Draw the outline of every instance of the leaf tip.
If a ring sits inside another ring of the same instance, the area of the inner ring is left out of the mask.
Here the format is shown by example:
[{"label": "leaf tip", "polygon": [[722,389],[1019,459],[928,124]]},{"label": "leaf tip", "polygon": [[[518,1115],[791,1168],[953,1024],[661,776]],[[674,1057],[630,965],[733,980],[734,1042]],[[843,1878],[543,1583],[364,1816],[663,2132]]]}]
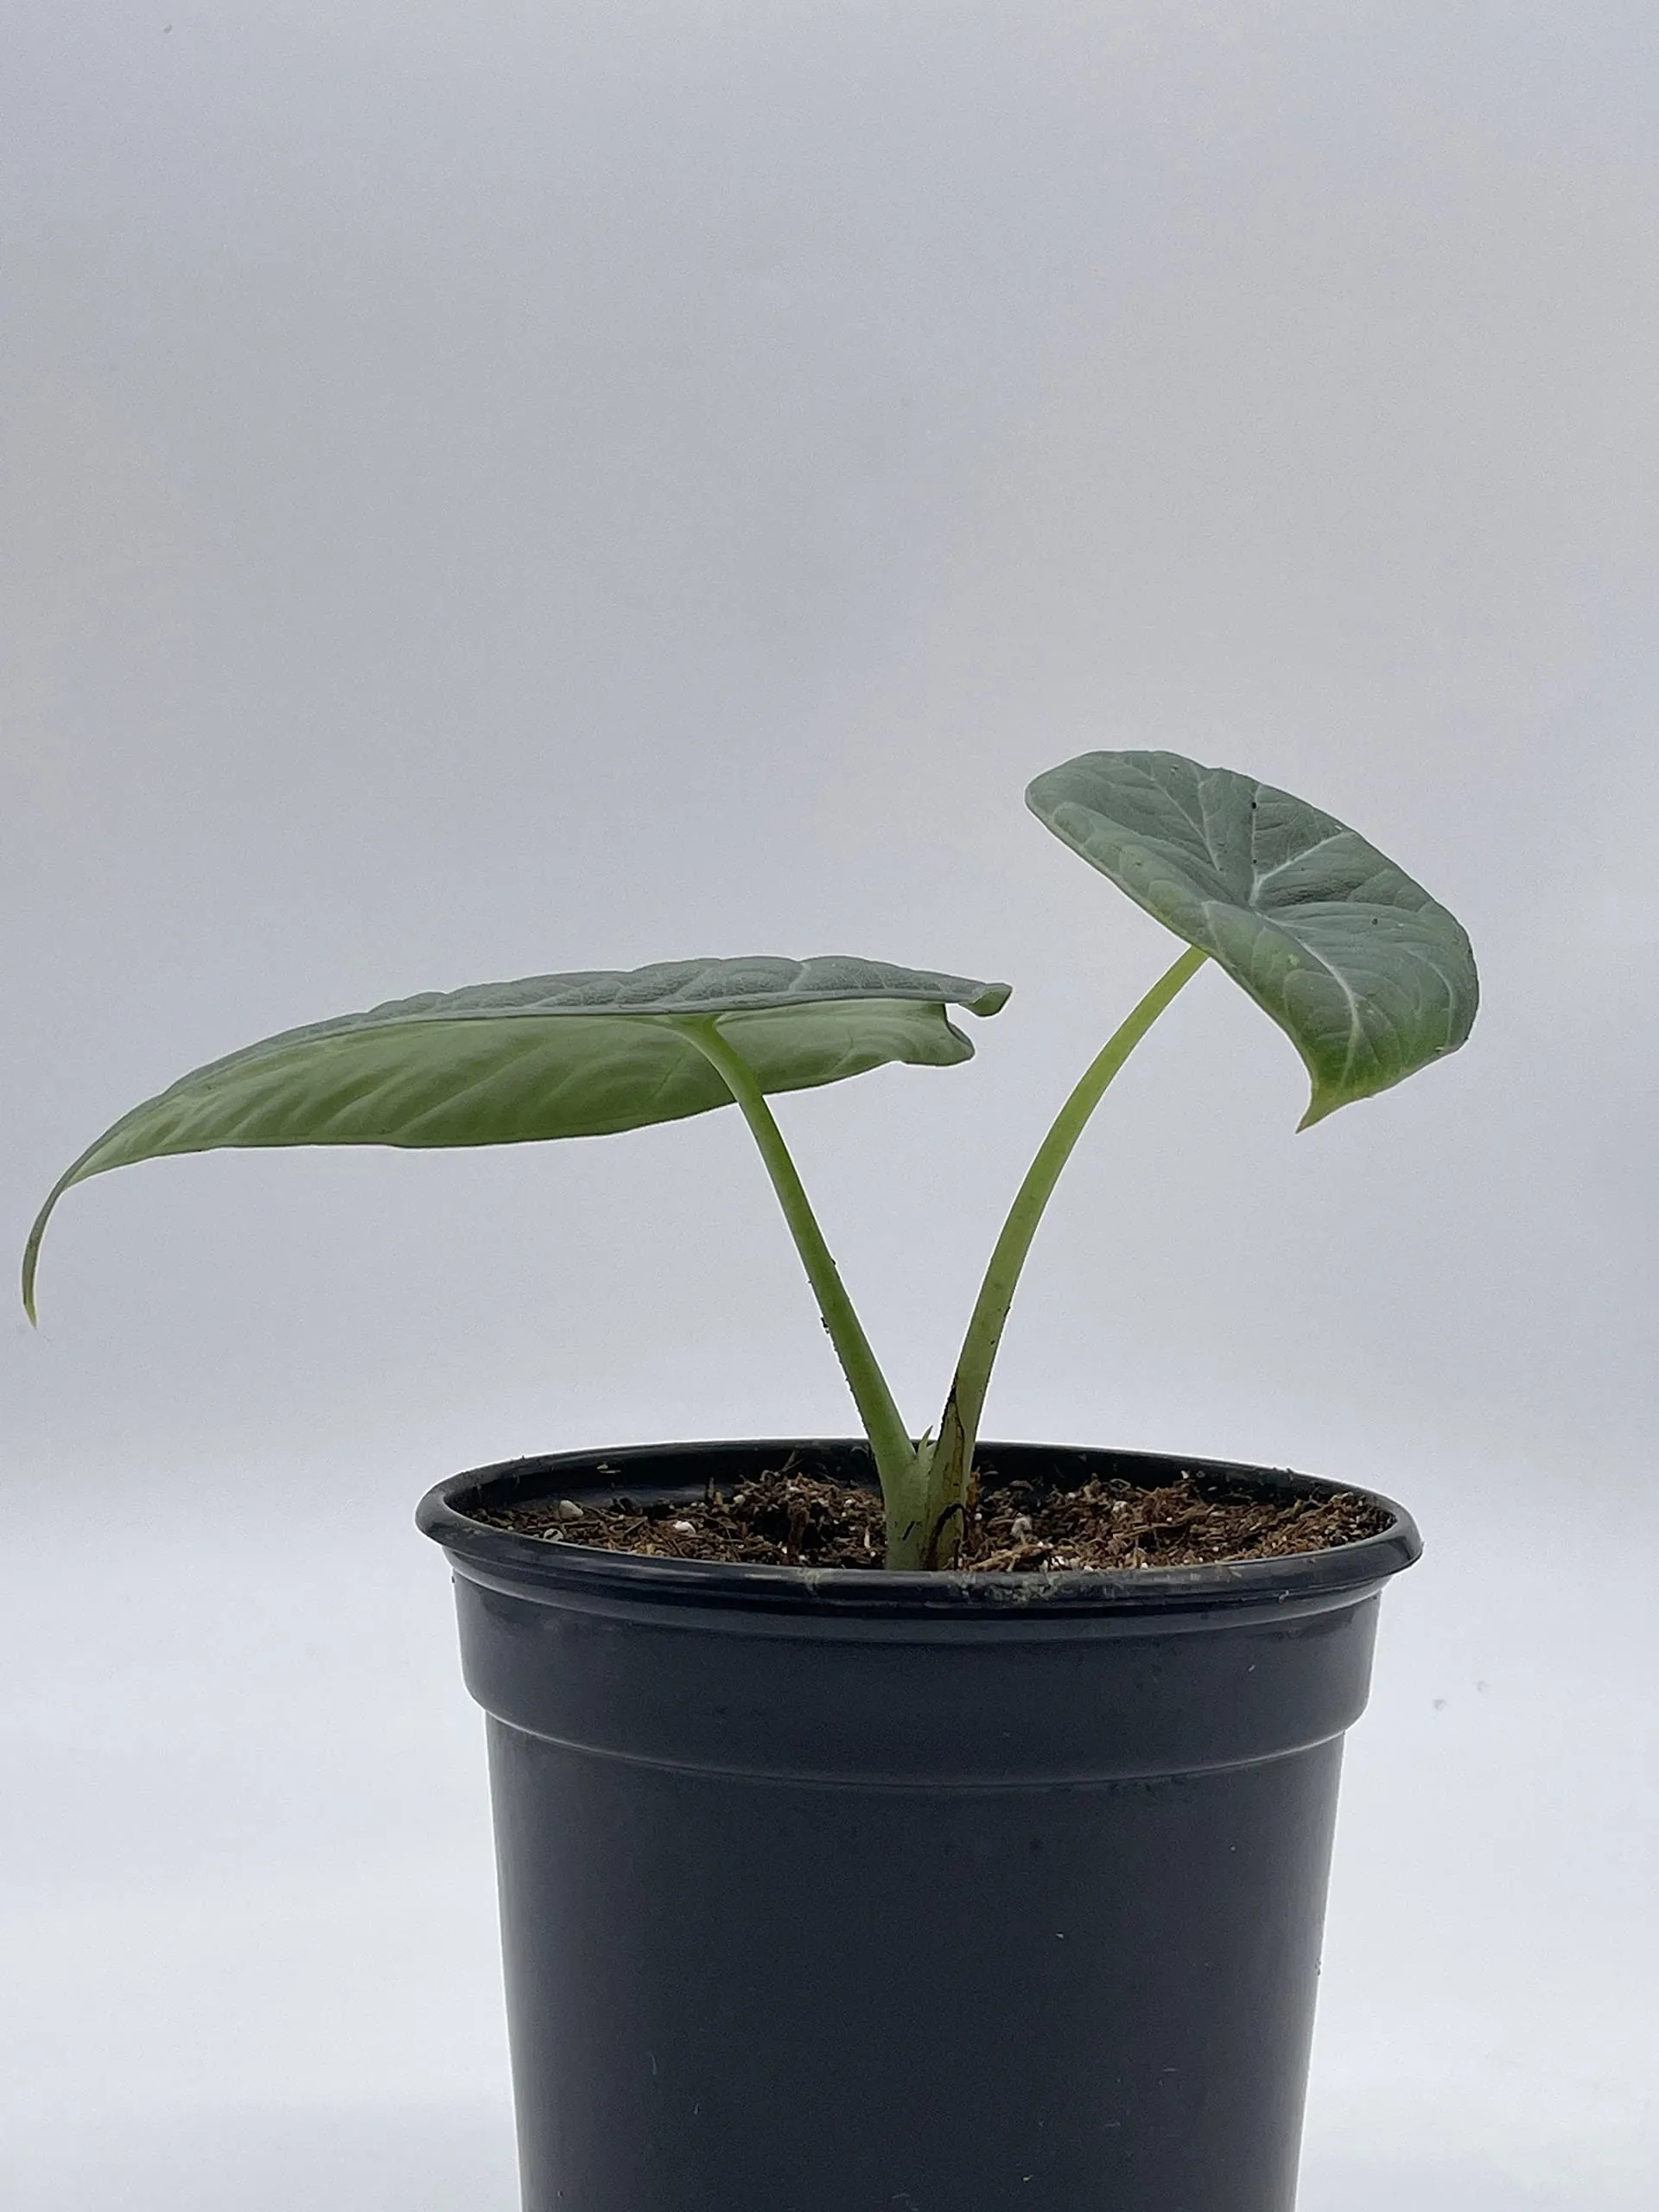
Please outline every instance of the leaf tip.
[{"label": "leaf tip", "polygon": [[23,1252],[21,1285],[23,1310],[31,1326],[39,1327],[35,1291],[39,1255],[48,1222],[66,1184],[60,1183],[41,1208],[29,1232]]},{"label": "leaf tip", "polygon": [[969,1001],[967,1010],[982,1018],[988,1018],[999,1013],[1007,1004],[1012,994],[1012,986],[1000,982],[985,985],[977,997]]},{"label": "leaf tip", "polygon": [[1311,1096],[1307,1107],[1297,1124],[1295,1133],[1303,1133],[1327,1118],[1348,1101],[1348,1094],[1323,1090],[1316,1085]]}]

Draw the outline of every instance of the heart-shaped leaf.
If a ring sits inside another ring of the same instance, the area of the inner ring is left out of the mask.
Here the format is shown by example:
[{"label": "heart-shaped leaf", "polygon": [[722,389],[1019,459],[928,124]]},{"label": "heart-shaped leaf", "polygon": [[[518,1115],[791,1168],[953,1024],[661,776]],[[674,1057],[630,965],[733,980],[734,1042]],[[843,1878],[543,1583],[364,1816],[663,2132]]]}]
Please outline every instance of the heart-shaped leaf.
[{"label": "heart-shaped leaf", "polygon": [[29,1238],[22,1282],[30,1313],[38,1249],[51,1211],[68,1187],[111,1169],[160,1156],[225,1147],[369,1144],[423,1147],[492,1145],[610,1133],[692,1116],[733,1103],[721,1077],[676,1024],[710,1019],[769,1093],[824,1085],[893,1061],[943,1067],[970,1058],[973,1046],[945,1016],[948,1005],[989,1016],[1007,1001],[1008,987],[833,956],[801,962],[765,957],[662,963],[634,971],[587,971],[429,994],[280,1033],[202,1067],[123,1116],[72,1166],[49,1195]]},{"label": "heart-shaped leaf", "polygon": [[1350,827],[1287,793],[1230,771],[1207,768],[1172,753],[1132,751],[1088,753],[1039,775],[1027,789],[1027,804],[1049,829],[1172,931],[1212,957],[1287,1033],[1301,1054],[1313,1084],[1304,1128],[1348,1103],[1382,1090],[1464,1043],[1478,1010],[1478,979],[1470,941],[1453,915]]}]

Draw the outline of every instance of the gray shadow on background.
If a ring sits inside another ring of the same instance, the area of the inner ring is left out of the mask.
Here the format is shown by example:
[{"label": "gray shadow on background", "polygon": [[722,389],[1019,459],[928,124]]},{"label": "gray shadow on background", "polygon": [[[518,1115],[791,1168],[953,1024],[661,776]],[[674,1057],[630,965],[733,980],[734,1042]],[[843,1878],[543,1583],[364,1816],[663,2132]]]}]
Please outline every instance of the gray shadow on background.
[{"label": "gray shadow on background", "polygon": [[1557,2196],[1539,2194],[1509,2177],[1462,2164],[1429,2160],[1395,2163],[1334,2161],[1314,2157],[1307,2162],[1297,2201],[1297,2212],[1558,2212],[1562,2202]]},{"label": "gray shadow on background", "polygon": [[0,2156],[0,2198],[9,2212],[517,2212],[519,2202],[512,2119],[505,2108],[377,2107],[353,2112],[247,2108],[73,2126],[67,2119],[55,2140],[44,2129],[10,2137]]}]

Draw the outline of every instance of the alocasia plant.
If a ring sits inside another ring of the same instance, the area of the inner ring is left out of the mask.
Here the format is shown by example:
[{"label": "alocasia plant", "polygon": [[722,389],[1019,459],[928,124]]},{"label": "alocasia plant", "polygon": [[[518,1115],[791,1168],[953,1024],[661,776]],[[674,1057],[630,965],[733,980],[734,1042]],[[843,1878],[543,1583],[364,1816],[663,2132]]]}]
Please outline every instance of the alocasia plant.
[{"label": "alocasia plant", "polygon": [[279,1034],[198,1069],[120,1119],[69,1167],[47,1198],[27,1243],[22,1295],[32,1319],[39,1246],[52,1209],[73,1184],[142,1159],[222,1147],[371,1143],[416,1147],[485,1145],[613,1133],[736,1103],[755,1138],[859,1410],[882,1485],[888,1569],[946,1567],[957,1555],[985,1392],[1015,1287],[1043,1211],[1092,1111],[1133,1047],[1207,957],[1227,972],[1292,1039],[1313,1081],[1304,1128],[1458,1049],[1474,1021],[1478,985],[1469,938],[1452,914],[1349,827],[1282,791],[1164,752],[1090,753],[1037,777],[1026,798],[1046,826],[1187,944],[1085,1070],[1040,1145],[993,1249],[938,1427],[918,1442],[906,1427],[842,1283],[770,1106],[768,1095],[823,1085],[893,1062],[944,1067],[971,1058],[973,1048],[945,1010],[995,1014],[1008,987],[848,957],[715,959],[541,977],[416,997]]}]

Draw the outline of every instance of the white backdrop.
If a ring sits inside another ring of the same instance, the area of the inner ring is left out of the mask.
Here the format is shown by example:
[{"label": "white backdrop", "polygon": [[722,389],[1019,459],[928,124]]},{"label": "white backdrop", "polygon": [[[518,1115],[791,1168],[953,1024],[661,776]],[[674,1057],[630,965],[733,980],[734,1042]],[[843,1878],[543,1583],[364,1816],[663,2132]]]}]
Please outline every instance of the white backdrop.
[{"label": "white backdrop", "polygon": [[[1168,957],[1169,941],[1023,814],[1029,775],[1090,746],[1163,745],[1278,781],[1356,823],[1463,916],[1480,952],[1487,1004],[1458,1059],[1300,1138],[1294,1053],[1217,973],[1183,994],[1096,1121],[1035,1252],[995,1389],[988,1430],[1291,1463],[1406,1497],[1431,1548],[1387,1601],[1374,1708],[1352,1738],[1327,1949],[1302,2212],[1637,2212],[1659,2184],[1653,1316],[1658,490],[1655,41],[1635,0],[480,0],[465,10],[386,0],[16,0],[0,91],[0,665],[3,1206],[16,1246],[53,1176],[119,1111],[193,1065],[276,1028],[425,988],[702,953],[847,951],[1014,982],[971,1068],[886,1071],[783,1109],[839,1257],[914,1424],[932,1419],[979,1267],[1016,1178],[1065,1084]],[[845,1433],[850,1410],[742,1127],[718,1116],[630,1138],[480,1155],[229,1154],[149,1166],[73,1192],[48,1243],[41,1332],[0,1328],[8,1556],[0,1690],[0,2194],[20,2212],[506,2212],[513,2196],[480,1726],[459,1683],[442,1564],[409,1526],[415,1497],[445,1471],[520,1452],[683,1435]]]}]

